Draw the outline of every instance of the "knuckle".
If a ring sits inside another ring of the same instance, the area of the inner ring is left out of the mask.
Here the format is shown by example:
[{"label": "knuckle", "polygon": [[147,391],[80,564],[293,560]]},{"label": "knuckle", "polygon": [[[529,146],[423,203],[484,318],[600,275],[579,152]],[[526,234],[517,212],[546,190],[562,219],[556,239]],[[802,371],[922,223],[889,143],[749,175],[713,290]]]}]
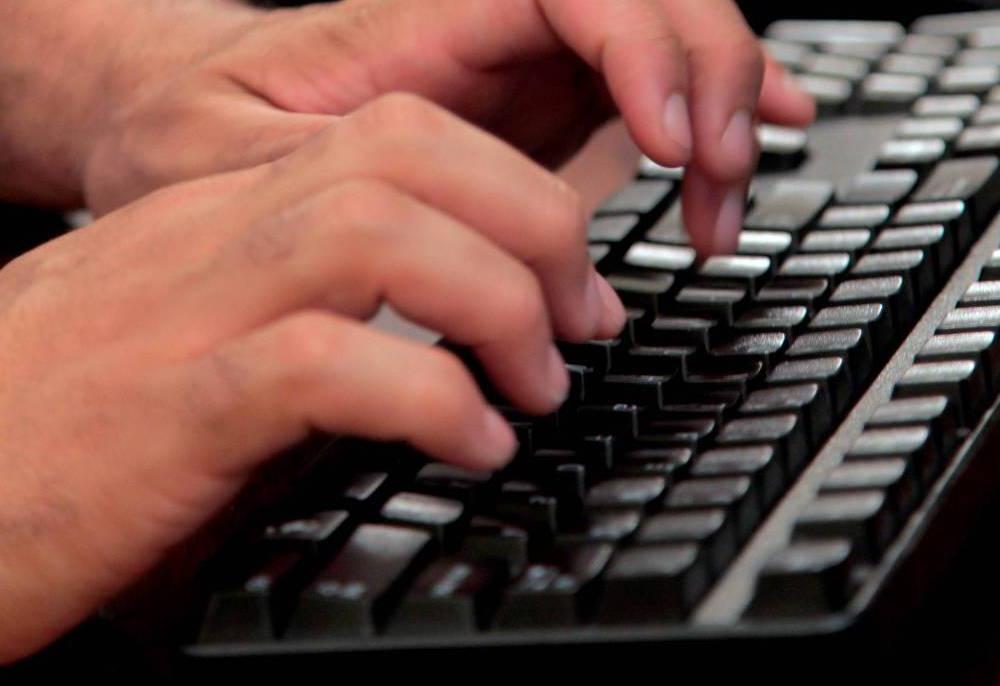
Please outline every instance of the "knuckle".
[{"label": "knuckle", "polygon": [[424,140],[441,132],[448,124],[450,117],[442,108],[419,96],[404,92],[392,92],[377,98],[357,112],[358,120],[362,125],[371,130],[373,135],[383,139],[387,137],[396,141],[401,137],[408,141],[417,140]]},{"label": "knuckle", "polygon": [[338,348],[336,331],[330,325],[330,317],[319,311],[303,311],[290,316],[283,322],[277,338],[280,358],[287,362],[287,369],[294,370],[291,382],[296,382],[299,374],[309,377],[333,359],[333,353]]},{"label": "knuckle", "polygon": [[[401,226],[406,225],[412,203],[406,195],[388,183],[373,179],[357,179],[338,185],[307,210],[312,216],[307,218],[308,223],[329,228],[328,233],[339,233],[333,227],[339,226],[350,232],[351,240],[357,247],[363,238],[369,241],[380,242],[390,238]],[[335,238],[336,249],[345,250],[343,242]]]}]

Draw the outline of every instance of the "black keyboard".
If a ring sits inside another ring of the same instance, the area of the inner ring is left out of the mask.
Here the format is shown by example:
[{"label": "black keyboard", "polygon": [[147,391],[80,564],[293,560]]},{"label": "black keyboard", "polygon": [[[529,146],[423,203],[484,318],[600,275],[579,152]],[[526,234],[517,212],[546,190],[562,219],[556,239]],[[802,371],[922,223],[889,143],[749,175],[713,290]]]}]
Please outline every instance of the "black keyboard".
[{"label": "black keyboard", "polygon": [[737,254],[697,262],[681,221],[678,196],[684,173],[643,160],[635,180],[606,203],[589,225],[592,257],[629,307],[628,325],[619,340],[561,346],[573,380],[571,397],[556,415],[536,419],[503,407],[521,442],[516,460],[499,474],[478,474],[430,461],[402,446],[339,439],[297,454],[298,475],[204,566],[178,642],[187,668],[222,674],[350,665],[425,665],[441,674],[461,664],[465,674],[583,674],[604,668],[629,676],[687,667],[706,675],[750,654],[786,661],[814,646],[829,669],[898,627],[943,573],[978,505],[1000,489],[994,451],[981,449],[991,435],[1000,383],[1000,170],[1000,12],[927,17],[914,23],[780,21],[766,31],[766,46],[819,101],[821,119],[806,133],[765,126],[759,130],[763,152]]}]

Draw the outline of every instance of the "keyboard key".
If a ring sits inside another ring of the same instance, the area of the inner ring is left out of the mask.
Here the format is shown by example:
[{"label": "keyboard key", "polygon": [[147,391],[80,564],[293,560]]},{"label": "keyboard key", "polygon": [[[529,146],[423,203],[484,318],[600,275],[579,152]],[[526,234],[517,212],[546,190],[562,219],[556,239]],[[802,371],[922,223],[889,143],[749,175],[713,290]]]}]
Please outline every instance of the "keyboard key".
[{"label": "keyboard key", "polygon": [[941,200],[961,200],[966,202],[976,224],[982,224],[990,220],[996,205],[997,192],[1000,187],[1000,162],[994,157],[971,157],[971,158],[951,160],[940,163],[918,189],[912,199],[917,202],[929,202]]},{"label": "keyboard key", "polygon": [[831,296],[830,304],[842,304],[868,302],[881,302],[888,307],[895,329],[904,332],[912,323],[915,305],[912,292],[907,288],[902,277],[897,275],[877,277],[853,279],[842,282]]},{"label": "keyboard key", "polygon": [[952,235],[946,233],[945,227],[939,223],[931,225],[887,228],[881,231],[871,247],[873,252],[883,252],[913,250],[926,251],[930,256],[935,267],[934,271],[938,280],[945,279],[951,272],[955,258],[955,242]]},{"label": "keyboard key", "polygon": [[940,56],[897,52],[884,56],[879,64],[879,70],[886,73],[912,75],[928,78],[934,77],[944,64],[944,60]]},{"label": "keyboard key", "polygon": [[867,491],[820,493],[796,519],[792,537],[800,539],[819,539],[842,538],[853,542],[861,553],[874,562],[879,560],[895,534],[895,518],[885,492],[878,490]]},{"label": "keyboard key", "polygon": [[[767,28],[765,34],[768,38],[793,42],[809,43],[832,42],[842,43],[871,42],[893,45],[902,40],[906,32],[900,24],[893,22],[827,20],[781,20],[773,23]],[[923,25],[933,27],[937,25],[931,22]]]},{"label": "keyboard key", "polygon": [[817,304],[830,288],[829,280],[820,278],[804,279],[797,279],[780,277],[761,288],[757,295],[757,301],[762,304],[773,305],[803,305],[811,312],[815,310]]},{"label": "keyboard key", "polygon": [[825,229],[808,232],[805,236],[799,248],[804,253],[847,253],[853,256],[867,245],[871,238],[871,231],[864,229],[846,229],[838,230]]},{"label": "keyboard key", "polygon": [[763,365],[765,372],[771,369],[773,359],[784,349],[788,336],[783,332],[763,331],[739,336],[727,343],[712,348],[709,352],[710,356],[721,361],[732,359],[748,359],[759,362]]},{"label": "keyboard key", "polygon": [[597,217],[590,220],[588,227],[588,241],[592,242],[615,243],[624,239],[638,224],[639,216],[632,214]]},{"label": "keyboard key", "polygon": [[690,245],[690,238],[684,226],[682,206],[682,202],[674,202],[659,218],[646,234],[646,240],[657,243],[686,246]]},{"label": "keyboard key", "polygon": [[630,266],[676,272],[685,270],[693,265],[696,257],[695,251],[691,248],[681,246],[665,245],[649,243],[637,243],[632,246],[625,255],[624,262]]},{"label": "keyboard key", "polygon": [[483,516],[476,516],[471,519],[461,545],[459,553],[464,559],[501,563],[510,577],[519,575],[527,563],[529,536],[525,529],[508,522]]},{"label": "keyboard key", "polygon": [[311,516],[285,521],[278,524],[267,526],[263,534],[263,539],[273,546],[278,548],[297,551],[301,553],[316,556],[324,553],[342,542],[350,531],[349,513],[341,509],[316,513]]},{"label": "keyboard key", "polygon": [[587,492],[586,505],[590,508],[622,508],[639,509],[647,507],[652,502],[661,498],[667,486],[667,482],[663,477],[653,476],[646,477],[625,477],[611,479],[594,484]]},{"label": "keyboard key", "polygon": [[970,217],[964,202],[959,200],[946,200],[933,202],[911,203],[903,206],[893,218],[893,223],[904,226],[935,224],[943,224],[946,228],[946,232],[952,236],[957,250],[962,253],[971,243],[973,234]]},{"label": "keyboard key", "polygon": [[800,69],[803,65],[805,59],[813,53],[809,46],[791,42],[768,39],[761,40],[761,45],[770,56],[787,68]]},{"label": "keyboard key", "polygon": [[997,342],[996,331],[963,331],[959,332],[938,334],[931,338],[917,356],[919,362],[972,359],[981,367],[991,393],[1000,392],[1000,346]]},{"label": "keyboard key", "polygon": [[942,463],[937,444],[931,436],[928,428],[924,426],[870,427],[858,437],[846,456],[846,461],[858,460],[865,461],[890,457],[902,458],[912,467],[925,487],[930,485],[939,473]]},{"label": "keyboard key", "polygon": [[955,58],[955,64],[958,66],[1000,66],[1000,51],[994,47],[980,48],[973,47],[961,51]]},{"label": "keyboard key", "polygon": [[771,191],[758,199],[746,218],[745,225],[746,229],[783,231],[795,233],[809,225],[823,210],[829,202],[833,194],[833,186],[829,182],[800,180],[802,181],[784,181],[777,183]]},{"label": "keyboard key", "polygon": [[647,213],[654,209],[669,196],[675,184],[669,180],[640,180],[633,182],[619,191],[601,206],[600,213]]},{"label": "keyboard key", "polygon": [[963,305],[1000,305],[1000,280],[994,280],[990,281],[982,281],[971,284],[963,295],[960,303]]},{"label": "keyboard key", "polygon": [[740,332],[749,331],[776,331],[790,337],[793,331],[804,323],[808,315],[808,309],[802,306],[774,306],[754,309],[742,315],[734,324],[735,329]]},{"label": "keyboard key", "polygon": [[851,571],[854,566],[851,541],[843,539],[794,541],[770,558],[759,574],[753,599],[746,612],[748,617],[817,616],[841,609],[846,605],[851,589]]},{"label": "keyboard key", "polygon": [[753,491],[757,493],[760,500],[761,511],[766,512],[785,488],[786,483],[784,466],[774,448],[769,445],[751,445],[709,450],[694,459],[691,468],[691,476],[698,477],[740,476],[749,477],[753,484]]},{"label": "keyboard key", "polygon": [[873,367],[871,341],[860,328],[846,328],[815,331],[809,331],[798,336],[792,343],[786,353],[788,359],[818,357],[844,357],[847,361],[851,376],[855,383],[863,383],[870,377]]},{"label": "keyboard key", "polygon": [[485,625],[487,617],[497,602],[505,576],[498,566],[450,558],[435,561],[416,579],[411,590],[405,596],[387,628],[387,633],[391,635],[439,635],[470,634]]},{"label": "keyboard key", "polygon": [[873,205],[845,205],[831,207],[824,212],[819,221],[819,227],[828,229],[861,228],[874,229],[881,225],[889,218],[891,211],[887,205],[881,204]]},{"label": "keyboard key", "polygon": [[707,588],[709,572],[706,557],[695,544],[651,544],[622,549],[615,554],[605,577],[605,588],[597,620],[604,624],[631,624],[647,622],[661,622],[680,619],[691,609]]},{"label": "keyboard key", "polygon": [[914,117],[901,122],[896,131],[896,136],[901,139],[915,138],[919,139],[938,138],[948,142],[955,140],[962,133],[964,126],[963,121],[956,117],[943,117],[939,118],[923,117]]},{"label": "keyboard key", "polygon": [[971,126],[964,130],[957,140],[955,148],[958,153],[965,154],[973,154],[996,153],[1000,152],[1000,126],[994,125],[986,126]]},{"label": "keyboard key", "polygon": [[829,473],[820,486],[820,493],[834,493],[875,490],[884,492],[894,515],[898,521],[905,521],[919,500],[921,487],[912,465],[902,458],[885,458],[879,459],[847,461],[838,466]]},{"label": "keyboard key", "polygon": [[394,495],[386,502],[381,511],[382,518],[390,522],[422,528],[428,531],[440,542],[451,541],[456,534],[456,530],[464,515],[464,508],[461,502],[444,498],[416,493],[406,492]]},{"label": "keyboard key", "polygon": [[751,293],[756,293],[760,285],[771,269],[771,261],[768,257],[758,256],[731,255],[727,256],[714,256],[707,259],[698,271],[699,276],[709,281],[745,288]]},{"label": "keyboard key", "polygon": [[923,250],[905,250],[870,253],[862,257],[850,272],[852,276],[865,277],[898,275],[903,281],[904,298],[912,298],[913,303],[923,303],[934,293],[935,277],[935,266]]},{"label": "keyboard key", "polygon": [[959,38],[978,30],[993,26],[1000,17],[1000,12],[957,12],[945,14],[926,16],[915,21],[911,27],[911,31],[920,34],[928,34],[934,36],[948,36]]},{"label": "keyboard key", "polygon": [[878,165],[880,169],[901,167],[922,169],[928,167],[944,157],[948,146],[945,141],[939,138],[912,139],[896,139],[885,142],[880,151],[878,159]]},{"label": "keyboard key", "polygon": [[737,253],[748,255],[761,255],[772,258],[777,258],[784,255],[791,247],[792,242],[791,235],[786,232],[776,231],[753,231],[745,230],[740,233],[738,242]]},{"label": "keyboard key", "polygon": [[904,112],[909,110],[917,99],[926,94],[928,90],[928,81],[924,77],[911,75],[891,73],[874,73],[866,77],[863,81],[860,88],[860,94],[862,111],[872,113]]},{"label": "keyboard key", "polygon": [[747,538],[756,526],[761,515],[758,496],[753,492],[751,478],[743,476],[731,477],[693,478],[675,484],[669,491],[665,500],[665,505],[668,510],[698,510],[710,508],[723,508],[735,524],[738,539],[742,541]]},{"label": "keyboard key", "polygon": [[1000,68],[993,66],[953,66],[943,69],[938,75],[936,85],[939,91],[946,94],[964,93],[981,94],[987,92],[1000,81]]},{"label": "keyboard key", "polygon": [[304,590],[289,623],[287,632],[288,638],[314,638],[340,636],[371,636],[382,626],[408,582],[415,574],[432,549],[432,536],[425,531],[383,524],[361,524],[345,546]]},{"label": "keyboard key", "polygon": [[[892,320],[885,305],[878,303],[863,303],[865,304],[831,306],[819,311],[809,325],[809,329],[845,329],[858,328],[866,333],[862,336],[873,343],[873,357],[880,359],[891,351],[887,349],[884,342],[895,340]],[[882,344],[880,348],[874,348],[877,342]]]},{"label": "keyboard key", "polygon": [[914,55],[925,55],[943,58],[948,58],[955,54],[959,48],[958,40],[948,36],[938,36],[914,34],[910,34],[903,39],[896,49],[899,53]]},{"label": "keyboard key", "polygon": [[843,358],[834,356],[802,359],[791,359],[778,365],[767,377],[767,384],[796,385],[807,383],[816,383],[828,394],[835,411],[839,415],[845,411],[853,396],[854,386],[852,371],[847,366]]},{"label": "keyboard key", "polygon": [[495,627],[502,630],[564,626],[571,626],[591,616],[596,601],[597,581],[607,568],[614,549],[610,544],[600,543],[570,548],[561,558],[547,563],[530,564],[506,591],[495,619]]},{"label": "keyboard key", "polygon": [[[762,124],[757,127],[757,138],[760,149],[759,170],[776,171],[794,169],[802,163],[806,156],[807,136],[806,132],[798,129]],[[830,56],[825,57],[829,60],[841,59]]]},{"label": "keyboard key", "polygon": [[845,79],[851,82],[857,82],[863,79],[869,72],[869,65],[867,60],[855,57],[825,53],[814,53],[805,57],[803,61],[802,70],[815,74]]},{"label": "keyboard key", "polygon": [[[946,458],[950,455],[959,437],[958,427],[960,423],[954,403],[947,395],[927,395],[910,397],[896,398],[879,407],[868,421],[867,426],[871,428],[888,427],[898,427],[910,425],[923,425],[930,428],[930,436],[936,446],[937,454]],[[928,465],[928,469],[934,469],[933,455],[929,454],[932,463]]]},{"label": "keyboard key", "polygon": [[980,108],[980,99],[974,95],[923,96],[915,103],[912,111],[916,116],[929,117],[957,117],[963,119],[968,119]]},{"label": "keyboard key", "polygon": [[812,97],[816,104],[819,116],[841,112],[851,98],[852,92],[852,83],[846,79],[833,77],[818,74],[805,73],[793,75],[794,80],[799,89]]},{"label": "keyboard key", "polygon": [[723,426],[717,438],[718,445],[723,446],[767,444],[773,445],[788,474],[797,474],[807,457],[808,443],[807,431],[801,416],[795,413],[785,413],[776,415],[746,416],[732,420]]},{"label": "keyboard key", "polygon": [[747,301],[747,291],[743,288],[702,286],[692,285],[679,290],[675,300],[673,311],[696,315],[703,315],[717,319],[727,325],[732,325],[734,318],[734,310]]},{"label": "keyboard key", "polygon": [[806,278],[813,277],[823,277],[828,278],[835,277],[847,271],[851,263],[851,256],[847,253],[816,253],[793,255],[784,261],[778,273],[780,277]]},{"label": "keyboard key", "polygon": [[974,307],[961,307],[949,312],[939,327],[939,332],[968,331],[966,330],[986,329],[990,330],[1000,328],[1000,306],[976,306]]},{"label": "keyboard key", "polygon": [[232,587],[216,591],[210,600],[199,638],[200,643],[271,640],[280,635],[294,603],[295,595],[305,580],[304,554],[290,551],[274,551],[258,565],[252,568],[249,574]]},{"label": "keyboard key", "polygon": [[706,553],[712,577],[722,572],[736,554],[737,544],[735,528],[724,510],[718,509],[703,509],[705,510],[669,511],[650,516],[643,523],[636,537],[636,542],[641,545],[671,543],[693,543]]},{"label": "keyboard key", "polygon": [[753,391],[739,408],[739,414],[746,415],[779,414],[792,412],[800,416],[807,429],[808,437],[811,445],[819,445],[830,429],[832,418],[831,400],[825,390],[818,383],[806,383],[795,385],[780,385]]},{"label": "keyboard key", "polygon": [[837,198],[840,203],[848,205],[896,205],[908,195],[916,185],[918,178],[917,173],[909,169],[896,169],[867,172],[856,176],[838,190]]},{"label": "keyboard key", "polygon": [[988,396],[987,380],[982,367],[973,360],[951,360],[940,362],[921,362],[910,367],[897,383],[894,394],[898,397],[912,397],[918,395],[943,394],[952,399],[964,426],[974,426],[985,407]]},{"label": "keyboard key", "polygon": [[652,274],[613,274],[608,277],[608,282],[616,292],[627,307],[634,307],[654,312],[658,312],[677,282],[673,274],[666,272]]}]

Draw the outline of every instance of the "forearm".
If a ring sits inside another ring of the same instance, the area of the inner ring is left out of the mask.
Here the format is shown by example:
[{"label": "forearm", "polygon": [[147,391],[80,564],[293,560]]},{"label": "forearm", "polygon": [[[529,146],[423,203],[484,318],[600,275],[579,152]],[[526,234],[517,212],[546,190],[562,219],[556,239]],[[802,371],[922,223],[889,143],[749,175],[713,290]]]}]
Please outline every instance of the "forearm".
[{"label": "forearm", "polygon": [[224,44],[226,32],[235,30],[257,12],[232,0],[9,0],[0,5],[0,45],[4,45],[0,67],[0,199],[66,207],[82,204],[82,176],[91,145],[116,108],[145,82]]}]

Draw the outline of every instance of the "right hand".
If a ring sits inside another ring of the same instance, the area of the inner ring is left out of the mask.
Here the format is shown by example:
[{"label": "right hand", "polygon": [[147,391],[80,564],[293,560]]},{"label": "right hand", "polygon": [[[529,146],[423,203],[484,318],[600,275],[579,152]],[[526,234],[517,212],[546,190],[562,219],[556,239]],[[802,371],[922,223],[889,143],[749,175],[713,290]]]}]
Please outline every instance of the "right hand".
[{"label": "right hand", "polygon": [[415,96],[391,95],[374,100],[315,136],[296,152],[272,163],[166,188],[17,259],[0,272],[0,436],[0,592],[5,614],[0,626],[0,663],[24,656],[58,636],[134,580],[232,498],[260,462],[315,430],[405,441],[431,455],[469,468],[494,469],[510,458],[516,442],[509,426],[488,406],[466,369],[449,353],[375,331],[362,323],[385,301],[410,318],[474,349],[497,387],[526,412],[545,413],[560,405],[569,384],[552,337],[579,340],[615,335],[625,321],[621,303],[588,261],[581,202],[564,182],[504,143]]}]

